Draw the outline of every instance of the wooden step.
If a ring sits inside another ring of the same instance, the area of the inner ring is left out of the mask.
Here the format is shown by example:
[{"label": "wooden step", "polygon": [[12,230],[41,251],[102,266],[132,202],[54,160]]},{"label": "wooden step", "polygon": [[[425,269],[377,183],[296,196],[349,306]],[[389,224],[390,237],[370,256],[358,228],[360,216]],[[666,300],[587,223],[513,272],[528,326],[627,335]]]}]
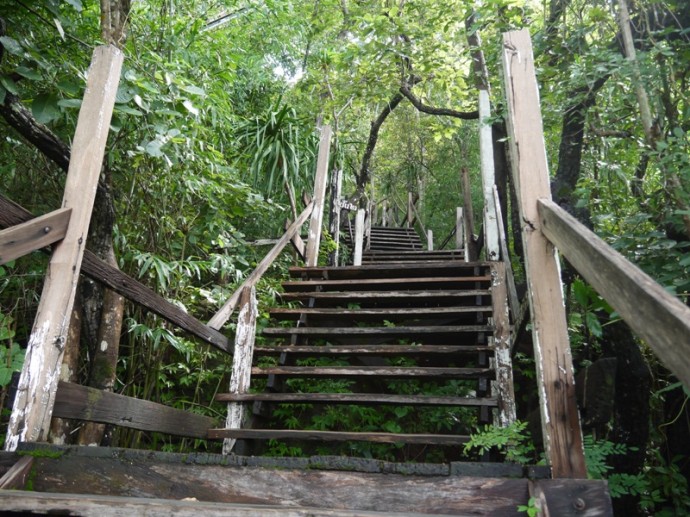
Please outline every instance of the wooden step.
[{"label": "wooden step", "polygon": [[459,300],[482,296],[490,296],[491,292],[489,289],[473,289],[471,290],[445,290],[441,291],[431,290],[399,291],[345,291],[323,292],[316,291],[300,292],[289,292],[280,294],[281,299],[285,301],[314,299],[320,304],[339,305],[352,303],[363,304],[371,304],[391,306],[408,305],[414,304],[427,306],[444,303],[457,304]]},{"label": "wooden step", "polygon": [[446,367],[393,367],[363,366],[359,367],[349,366],[317,367],[295,366],[275,366],[271,367],[252,367],[251,372],[252,376],[258,376],[279,375],[299,377],[374,377],[397,378],[444,379],[476,379],[488,376],[493,372],[493,368],[468,368]]},{"label": "wooden step", "polygon": [[367,355],[376,356],[401,355],[446,355],[461,354],[466,355],[484,352],[489,353],[494,351],[491,347],[476,345],[461,346],[449,345],[395,345],[323,345],[319,346],[291,345],[267,346],[257,346],[254,350],[254,356],[267,355],[276,355],[284,353],[307,356]]},{"label": "wooden step", "polygon": [[221,439],[230,438],[234,439],[289,440],[320,441],[328,442],[343,441],[361,441],[381,443],[399,443],[437,445],[461,445],[469,441],[469,436],[459,435],[415,434],[372,432],[350,432],[303,430],[253,429],[208,429],[208,439]]},{"label": "wooden step", "polygon": [[295,291],[305,291],[310,289],[335,290],[339,288],[351,290],[365,290],[372,287],[383,288],[397,288],[411,286],[431,286],[437,284],[444,286],[453,285],[461,285],[476,282],[487,282],[491,281],[491,275],[483,275],[479,276],[453,277],[397,278],[376,279],[372,278],[345,280],[307,280],[281,283],[286,292]]},{"label": "wooden step", "polygon": [[381,327],[267,327],[261,333],[266,336],[278,336],[283,337],[295,335],[300,335],[316,337],[339,336],[337,337],[352,336],[416,336],[432,334],[455,334],[473,332],[488,332],[494,329],[489,325],[447,325],[445,326],[411,326]]},{"label": "wooden step", "polygon": [[371,264],[359,266],[324,267],[291,267],[288,272],[292,278],[321,278],[334,280],[341,279],[364,278],[410,278],[440,276],[475,276],[474,269],[479,267],[480,275],[488,275],[489,265],[483,262],[440,262],[432,264],[420,263],[422,264],[412,263],[406,264],[404,268],[387,264]]},{"label": "wooden step", "polygon": [[473,314],[478,312],[487,313],[492,311],[492,306],[482,306],[466,305],[464,306],[436,307],[381,308],[348,309],[338,308],[274,308],[269,311],[271,316],[282,320],[298,320],[302,315],[308,316],[310,320],[337,317],[358,320],[369,320],[386,319],[390,320],[411,319],[433,316],[443,317]]},{"label": "wooden step", "polygon": [[276,403],[313,403],[317,404],[384,405],[419,406],[480,406],[497,407],[497,398],[486,398],[418,395],[394,395],[371,393],[271,393],[237,394],[224,393],[216,395],[215,400],[219,402],[247,402],[262,401]]}]

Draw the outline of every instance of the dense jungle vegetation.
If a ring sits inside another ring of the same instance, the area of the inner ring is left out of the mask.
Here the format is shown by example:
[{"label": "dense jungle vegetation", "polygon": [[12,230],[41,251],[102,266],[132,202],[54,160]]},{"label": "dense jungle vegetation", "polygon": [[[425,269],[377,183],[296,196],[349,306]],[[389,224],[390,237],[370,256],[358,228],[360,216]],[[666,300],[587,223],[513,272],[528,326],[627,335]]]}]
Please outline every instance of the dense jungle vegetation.
[{"label": "dense jungle vegetation", "polygon": [[[442,0],[100,0],[0,0],[0,193],[39,215],[60,205],[69,151],[92,49],[106,40],[122,47],[126,56],[88,244],[91,250],[206,322],[267,251],[252,241],[281,235],[284,220],[293,215],[289,193],[311,192],[317,139],[315,128],[322,121],[335,128],[331,167],[344,170],[343,194],[358,202],[386,200],[402,216],[409,191],[417,197],[421,220],[441,240],[453,228],[455,207],[462,205],[461,168],[469,170],[476,215],[481,212],[477,127],[477,75],[471,67],[478,33],[488,70],[498,143],[503,129],[500,33],[528,27],[534,40],[554,198],[686,304],[690,301],[690,8],[687,0],[619,2],[563,0],[545,2]],[[575,370],[599,364],[582,384],[601,399],[582,407],[590,475],[609,478],[619,514],[681,515],[690,513],[690,392],[675,379],[592,289],[565,267],[565,279]],[[210,400],[227,385],[228,357],[172,329],[167,323],[83,278],[72,324],[74,381],[224,419],[224,407]],[[20,370],[43,280],[47,256],[35,253],[0,268],[0,403],[4,430],[11,373]],[[217,445],[91,425],[73,428],[67,422],[55,428],[58,440],[183,451]],[[476,440],[479,447],[510,442],[509,460],[538,460],[522,425],[505,433],[490,430]],[[525,422],[534,406],[533,371],[529,348],[516,356],[518,415]],[[263,308],[274,303],[281,276],[292,260],[287,253],[258,287]],[[618,16],[623,5],[629,9],[635,45],[633,60],[623,49]],[[512,214],[505,162],[496,161],[505,214]],[[519,271],[520,239],[513,241],[514,265]],[[96,343],[109,342],[107,357]],[[276,453],[299,453],[279,446]]]}]

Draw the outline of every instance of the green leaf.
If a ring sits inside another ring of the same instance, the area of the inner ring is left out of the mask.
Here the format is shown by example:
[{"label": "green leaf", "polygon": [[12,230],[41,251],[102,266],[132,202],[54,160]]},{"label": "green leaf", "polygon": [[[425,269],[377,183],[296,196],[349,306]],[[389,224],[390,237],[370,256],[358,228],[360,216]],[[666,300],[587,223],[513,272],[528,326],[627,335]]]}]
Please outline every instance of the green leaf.
[{"label": "green leaf", "polygon": [[191,94],[196,95],[203,96],[207,95],[203,89],[193,85],[180,85],[179,88],[184,91]]},{"label": "green leaf", "polygon": [[0,42],[3,46],[5,50],[10,53],[16,55],[23,55],[24,50],[21,44],[13,38],[5,36],[0,37]]},{"label": "green leaf", "polygon": [[163,157],[164,153],[161,151],[161,147],[162,147],[164,143],[158,139],[154,139],[146,144],[144,147],[144,151],[148,154],[153,157]]},{"label": "green leaf", "polygon": [[4,76],[0,76],[0,84],[8,91],[13,94],[17,95],[18,91],[17,87],[15,83],[10,77],[3,75]]},{"label": "green leaf", "polygon": [[58,105],[59,100],[56,95],[48,93],[39,95],[32,101],[32,112],[34,116],[39,123],[46,124],[51,122],[59,118],[61,114]]},{"label": "green leaf", "polygon": [[596,337],[601,338],[602,336],[602,327],[598,319],[594,313],[588,312],[585,317],[587,326],[591,333]]},{"label": "green leaf", "polygon": [[0,104],[5,102],[4,101],[6,96],[6,92],[5,88],[0,85]]},{"label": "green leaf", "polygon": [[183,105],[192,115],[197,116],[199,115],[199,110],[195,107],[193,105],[191,101],[186,99],[183,103]]},{"label": "green leaf", "polygon": [[58,101],[58,105],[61,107],[68,108],[80,108],[82,103],[82,99],[62,99]]},{"label": "green leaf", "polygon": [[17,66],[16,72],[23,77],[32,80],[39,80],[43,77],[35,70],[28,68],[24,66]]},{"label": "green leaf", "polygon": [[67,3],[73,7],[77,12],[81,12],[83,9],[83,5],[81,1],[82,0],[63,0]]}]

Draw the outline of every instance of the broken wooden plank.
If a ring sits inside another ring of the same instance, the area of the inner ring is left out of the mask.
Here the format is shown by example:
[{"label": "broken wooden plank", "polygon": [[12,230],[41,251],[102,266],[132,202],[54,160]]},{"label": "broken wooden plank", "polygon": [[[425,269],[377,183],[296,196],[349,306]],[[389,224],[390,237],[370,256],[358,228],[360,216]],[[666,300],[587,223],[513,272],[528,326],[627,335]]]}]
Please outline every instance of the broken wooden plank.
[{"label": "broken wooden plank", "polygon": [[581,275],[621,316],[638,335],[645,340],[666,367],[682,381],[686,387],[690,387],[690,309],[637,267],[626,259],[551,200],[540,199],[538,205],[542,231]]},{"label": "broken wooden plank", "polygon": [[100,46],[94,50],[83,100],[79,114],[73,142],[62,207],[73,208],[65,237],[56,245],[49,263],[43,290],[30,338],[7,433],[5,448],[10,451],[15,449],[20,441],[37,441],[47,438],[63,354],[93,206],[123,60],[123,53],[114,46]]},{"label": "broken wooden plank", "polygon": [[54,412],[55,416],[117,425],[123,427],[188,437],[205,438],[207,429],[217,426],[218,422],[213,418],[173,408],[160,404],[66,382],[60,381],[56,396]]},{"label": "broken wooden plank", "polygon": [[222,402],[237,402],[266,401],[276,403],[309,403],[332,404],[369,404],[423,406],[484,406],[497,407],[497,398],[491,398],[412,395],[396,395],[361,393],[249,393],[241,394],[223,393],[216,395],[215,400]]},{"label": "broken wooden plank", "polygon": [[316,168],[314,188],[314,209],[311,214],[306,251],[306,266],[317,266],[323,220],[323,215],[328,172],[331,136],[332,132],[330,126],[327,125],[321,128],[321,134]]},{"label": "broken wooden plank", "polygon": [[466,368],[444,367],[380,367],[374,366],[370,367],[364,366],[360,367],[348,366],[322,367],[278,366],[274,367],[252,367],[252,376],[280,375],[308,377],[368,377],[409,378],[442,379],[474,379],[490,375],[495,371],[491,368]]},{"label": "broken wooden plank", "polygon": [[396,443],[446,445],[461,445],[469,441],[469,436],[461,435],[416,434],[374,432],[349,432],[304,430],[254,429],[210,429],[208,435],[210,439],[228,438],[243,439],[263,439],[304,440],[329,442],[338,441],[365,441],[379,443]]},{"label": "broken wooden plank", "polygon": [[[229,389],[231,394],[244,394],[250,389],[251,371],[256,330],[256,321],[258,313],[255,286],[243,288],[240,298],[240,312],[238,318],[235,339],[235,344]],[[226,428],[239,429],[244,425],[246,418],[246,409],[243,403],[229,402],[227,410]],[[236,440],[229,438],[223,441],[223,454],[229,454],[234,447]]]},{"label": "broken wooden plank", "polygon": [[0,479],[0,490],[17,490],[24,489],[30,472],[33,465],[33,456],[22,456]]},{"label": "broken wooden plank", "polygon": [[540,198],[551,199],[550,185],[532,48],[529,31],[526,29],[503,34],[503,59],[504,81],[508,112],[507,121],[513,177],[519,204],[528,291],[532,316],[532,330],[539,390],[543,437],[547,460],[552,467],[554,477],[586,478],[587,474],[575,391],[573,370],[558,260],[553,246],[541,232],[536,200]]},{"label": "broken wooden plank", "polygon": [[[228,341],[224,335],[202,323],[179,307],[169,302],[149,288],[104,261],[88,250],[85,250],[82,265],[82,273],[90,277],[129,299],[143,306],[184,330],[210,344],[226,352],[231,352]],[[0,195],[0,227],[10,226],[30,219],[34,216],[22,207]]]},{"label": "broken wooden plank", "polygon": [[63,239],[66,233],[72,210],[71,208],[62,208],[4,230],[0,232],[0,265],[4,264]]},{"label": "broken wooden plank", "polygon": [[251,273],[223,306],[208,322],[207,326],[216,330],[220,330],[230,317],[236,306],[239,300],[240,294],[244,288],[253,286],[264,274],[279,255],[287,244],[300,229],[302,225],[311,214],[315,206],[310,202],[305,209],[291,225],[281,238]]}]

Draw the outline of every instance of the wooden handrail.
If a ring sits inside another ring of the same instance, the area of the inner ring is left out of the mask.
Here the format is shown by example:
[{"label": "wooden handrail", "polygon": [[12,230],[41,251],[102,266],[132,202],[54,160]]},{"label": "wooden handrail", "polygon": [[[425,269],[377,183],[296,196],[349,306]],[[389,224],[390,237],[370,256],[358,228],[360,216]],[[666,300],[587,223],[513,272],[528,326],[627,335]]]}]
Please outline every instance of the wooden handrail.
[{"label": "wooden handrail", "polygon": [[206,325],[212,328],[218,330],[225,324],[232,314],[239,300],[241,294],[244,288],[254,286],[280,254],[284,248],[300,230],[305,221],[311,216],[314,206],[313,200],[290,226],[270,251],[258,265],[255,269],[236,290],[230,298],[223,306],[209,321]]},{"label": "wooden handrail", "polygon": [[543,233],[592,287],[601,295],[639,336],[644,339],[667,368],[676,375],[686,387],[690,387],[690,309],[637,267],[621,255],[554,202],[546,199],[539,199],[537,204]]}]

